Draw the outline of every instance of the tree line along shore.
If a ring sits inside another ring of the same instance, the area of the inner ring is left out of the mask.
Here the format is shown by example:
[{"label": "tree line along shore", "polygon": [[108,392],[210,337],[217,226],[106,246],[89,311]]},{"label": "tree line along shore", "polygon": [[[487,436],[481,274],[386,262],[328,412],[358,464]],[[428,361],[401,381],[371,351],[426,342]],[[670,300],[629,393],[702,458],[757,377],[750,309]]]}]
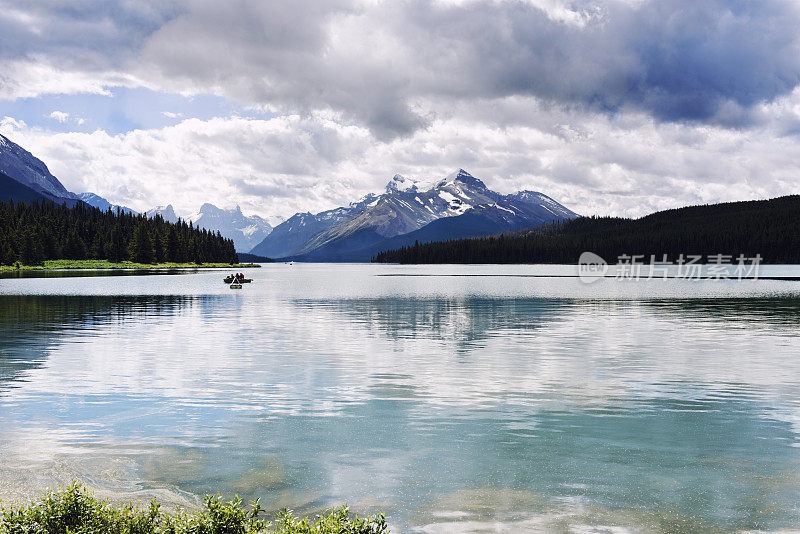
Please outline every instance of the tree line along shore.
[{"label": "tree line along shore", "polygon": [[657,212],[638,219],[607,217],[582,217],[514,233],[481,238],[462,239],[439,242],[422,243],[382,252],[373,257],[373,262],[411,264],[453,263],[458,264],[534,264],[539,263],[562,264],[577,264],[582,252],[593,252],[612,264],[624,257],[638,256],[660,260],[665,256],[673,262],[682,255],[694,255],[706,258],[716,255],[729,255],[734,263],[739,255],[752,259],[758,255],[763,263],[782,264],[800,264],[800,196],[793,195],[767,200],[735,202],[687,207]]},{"label": "tree line along shore", "polygon": [[240,265],[232,240],[222,237],[219,233],[197,228],[184,221],[169,223],[159,216],[151,217],[105,211],[80,203],[71,208],[48,201],[21,203],[12,201],[0,203],[0,265],[17,268],[36,266],[43,267],[53,260],[62,260],[60,264],[49,263],[53,268],[123,268],[162,267],[167,268],[216,266],[223,267]]}]

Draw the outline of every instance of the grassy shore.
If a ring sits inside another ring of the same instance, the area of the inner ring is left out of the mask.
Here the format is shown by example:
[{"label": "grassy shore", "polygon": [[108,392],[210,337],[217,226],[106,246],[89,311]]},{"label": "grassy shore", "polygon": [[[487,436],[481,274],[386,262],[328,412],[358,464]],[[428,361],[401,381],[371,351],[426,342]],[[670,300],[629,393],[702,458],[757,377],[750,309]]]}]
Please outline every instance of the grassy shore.
[{"label": "grassy shore", "polygon": [[259,268],[260,264],[248,263],[240,264],[218,263],[167,263],[145,264],[126,261],[122,262],[111,262],[107,260],[47,260],[41,265],[31,266],[19,264],[11,265],[0,265],[0,272],[6,272],[26,270],[83,269],[168,269],[191,268],[230,268],[234,269],[247,268]]},{"label": "grassy shore", "polygon": [[80,534],[110,533],[115,534],[243,534],[264,533],[287,534],[389,534],[383,514],[363,517],[350,514],[346,506],[328,510],[313,518],[298,518],[291,511],[285,510],[278,513],[269,522],[257,500],[245,508],[239,498],[225,502],[218,496],[206,496],[204,508],[194,512],[180,511],[175,514],[164,513],[154,499],[148,510],[141,510],[129,505],[117,507],[94,497],[90,491],[77,482],[57,490],[44,494],[40,500],[23,507],[0,507],[0,534]]}]

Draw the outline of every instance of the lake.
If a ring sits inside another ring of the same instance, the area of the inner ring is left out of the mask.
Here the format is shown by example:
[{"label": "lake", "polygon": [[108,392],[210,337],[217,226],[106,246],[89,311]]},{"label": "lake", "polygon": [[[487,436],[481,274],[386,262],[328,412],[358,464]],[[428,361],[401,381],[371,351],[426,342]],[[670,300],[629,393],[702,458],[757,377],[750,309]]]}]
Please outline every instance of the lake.
[{"label": "lake", "polygon": [[221,283],[225,271],[115,276],[28,276],[0,280],[0,500],[21,501],[35,498],[42,489],[78,478],[107,498],[144,503],[154,495],[170,506],[195,506],[206,492],[257,499],[269,510],[288,507],[305,514],[347,501],[358,512],[386,511],[393,532],[572,532],[579,533],[780,531],[800,526],[800,281],[600,280],[589,285],[578,279],[530,275],[564,274],[567,268],[536,266],[420,266],[321,264],[272,264],[245,272],[256,280],[238,292]]}]

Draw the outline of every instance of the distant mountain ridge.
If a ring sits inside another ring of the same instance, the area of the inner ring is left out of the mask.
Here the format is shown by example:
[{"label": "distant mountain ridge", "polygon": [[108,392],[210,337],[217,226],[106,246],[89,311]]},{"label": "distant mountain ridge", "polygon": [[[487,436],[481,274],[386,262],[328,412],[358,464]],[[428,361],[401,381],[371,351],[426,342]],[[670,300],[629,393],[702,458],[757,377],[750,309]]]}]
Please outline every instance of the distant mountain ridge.
[{"label": "distant mountain ridge", "polygon": [[98,208],[104,211],[110,209],[114,212],[130,213],[128,214],[138,215],[138,212],[130,208],[123,206],[112,204],[104,198],[94,193],[88,192],[80,193],[76,197],[85,203]]},{"label": "distant mountain ridge", "polygon": [[270,257],[314,261],[368,261],[372,255],[391,246],[402,246],[407,239],[427,241],[479,236],[573,218],[577,215],[546,195],[531,191],[523,191],[510,195],[503,195],[488,189],[482,181],[460,168],[425,191],[421,190],[419,183],[399,175],[392,177],[382,195],[368,195],[351,205],[315,214],[299,213],[274,228],[273,232],[252,249],[251,253]]},{"label": "distant mountain ridge", "polygon": [[[255,215],[245,216],[239,206],[228,210],[219,208],[211,203],[204,203],[198,211],[183,218],[186,222],[190,222],[195,227],[215,232],[219,231],[222,236],[233,240],[237,252],[247,252],[260,242],[272,231],[272,227],[267,220]],[[146,216],[151,218],[160,215],[166,222],[177,222],[179,218],[172,205],[157,206],[145,212]]]},{"label": "distant mountain ridge", "polygon": [[227,210],[219,208],[209,203],[204,203],[197,213],[190,215],[187,219],[193,223],[195,227],[218,231],[224,236],[233,240],[237,251],[248,252],[265,238],[272,230],[272,226],[264,219],[256,215],[245,216],[238,205],[233,209]]}]

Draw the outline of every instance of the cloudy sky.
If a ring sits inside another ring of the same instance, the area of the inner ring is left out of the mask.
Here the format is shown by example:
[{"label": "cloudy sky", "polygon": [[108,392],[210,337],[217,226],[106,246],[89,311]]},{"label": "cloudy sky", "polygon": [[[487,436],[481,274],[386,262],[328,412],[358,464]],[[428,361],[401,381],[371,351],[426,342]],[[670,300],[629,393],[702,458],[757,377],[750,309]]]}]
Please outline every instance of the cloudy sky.
[{"label": "cloudy sky", "polygon": [[581,214],[635,215],[687,204],[771,197],[800,191],[800,3],[792,0],[512,0],[213,0],[36,1],[0,0],[0,131],[44,160],[70,191],[91,191],[139,210],[170,202],[185,215],[207,202],[272,217],[331,208],[380,190],[395,172],[430,182],[462,166],[501,193],[528,188],[545,192]]}]

